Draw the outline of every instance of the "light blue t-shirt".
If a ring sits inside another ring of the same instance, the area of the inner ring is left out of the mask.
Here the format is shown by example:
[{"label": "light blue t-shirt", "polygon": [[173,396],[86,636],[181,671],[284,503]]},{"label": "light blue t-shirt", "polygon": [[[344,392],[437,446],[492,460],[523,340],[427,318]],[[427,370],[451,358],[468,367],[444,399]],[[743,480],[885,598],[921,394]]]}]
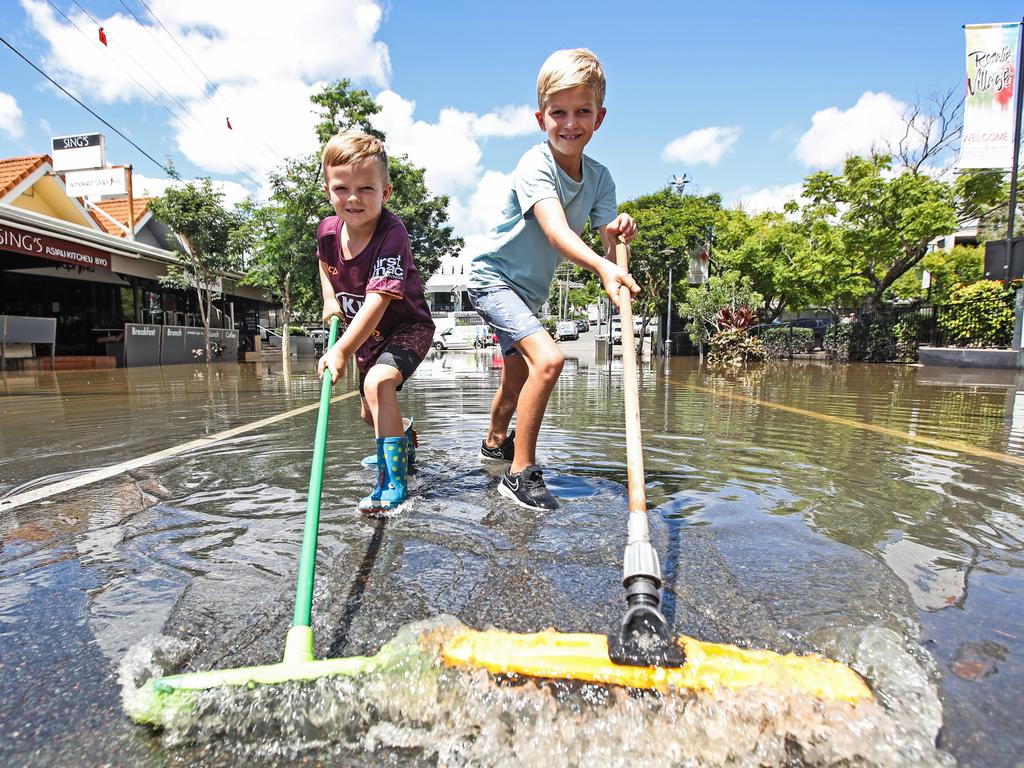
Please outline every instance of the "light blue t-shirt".
[{"label": "light blue t-shirt", "polygon": [[504,220],[490,232],[484,250],[472,258],[467,287],[474,289],[505,285],[513,289],[532,312],[538,312],[547,300],[552,279],[562,256],[550,243],[535,219],[533,207],[541,199],[556,198],[560,201],[570,228],[581,235],[588,219],[595,229],[613,221],[617,215],[614,183],[606,167],[583,155],[583,181],[576,182],[559,168],[551,153],[548,143],[544,142],[528,150],[519,161],[513,176],[513,184],[503,211]]}]

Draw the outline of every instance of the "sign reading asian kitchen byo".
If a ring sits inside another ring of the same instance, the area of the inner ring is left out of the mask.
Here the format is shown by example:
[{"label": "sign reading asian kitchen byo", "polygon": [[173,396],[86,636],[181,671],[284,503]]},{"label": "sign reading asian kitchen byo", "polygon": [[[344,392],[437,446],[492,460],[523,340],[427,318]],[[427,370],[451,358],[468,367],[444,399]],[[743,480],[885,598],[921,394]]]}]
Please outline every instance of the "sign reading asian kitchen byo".
[{"label": "sign reading asian kitchen byo", "polygon": [[111,255],[92,247],[59,239],[38,233],[26,231],[0,223],[0,249],[83,267],[111,271]]},{"label": "sign reading asian kitchen byo", "polygon": [[75,171],[68,171],[65,175],[65,191],[69,197],[88,197],[121,196],[127,194],[126,169],[122,165],[117,167]]}]

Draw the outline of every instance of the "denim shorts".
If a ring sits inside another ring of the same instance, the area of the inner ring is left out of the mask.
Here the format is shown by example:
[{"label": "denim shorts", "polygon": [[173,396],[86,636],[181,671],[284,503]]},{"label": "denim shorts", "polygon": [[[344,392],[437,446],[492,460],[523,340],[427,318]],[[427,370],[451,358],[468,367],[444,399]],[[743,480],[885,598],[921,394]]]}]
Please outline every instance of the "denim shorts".
[{"label": "denim shorts", "polygon": [[526,337],[544,330],[539,320],[534,313],[530,311],[521,298],[510,288],[505,285],[468,290],[470,300],[474,308],[495,333],[503,355],[507,356],[519,353],[512,345]]}]

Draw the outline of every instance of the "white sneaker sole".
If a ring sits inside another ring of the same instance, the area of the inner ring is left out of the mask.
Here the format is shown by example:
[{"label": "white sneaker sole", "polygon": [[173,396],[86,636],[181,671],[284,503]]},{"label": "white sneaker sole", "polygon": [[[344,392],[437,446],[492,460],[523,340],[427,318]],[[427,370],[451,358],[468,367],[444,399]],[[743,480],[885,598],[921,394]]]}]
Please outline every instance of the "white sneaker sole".
[{"label": "white sneaker sole", "polygon": [[481,450],[478,454],[480,460],[489,462],[498,463],[511,464],[513,460],[496,457],[493,457],[486,454]]},{"label": "white sneaker sole", "polygon": [[550,512],[554,510],[527,504],[520,500],[514,493],[514,492],[507,488],[503,482],[499,482],[498,487],[499,494],[511,500],[517,505],[523,508],[543,512]]}]

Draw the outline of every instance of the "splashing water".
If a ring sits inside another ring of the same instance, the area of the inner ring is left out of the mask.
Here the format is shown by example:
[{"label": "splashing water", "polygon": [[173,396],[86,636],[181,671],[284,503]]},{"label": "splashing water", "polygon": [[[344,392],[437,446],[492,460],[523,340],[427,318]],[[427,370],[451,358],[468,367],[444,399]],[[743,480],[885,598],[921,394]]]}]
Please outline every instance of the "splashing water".
[{"label": "splashing water", "polygon": [[[951,766],[954,760],[935,747],[942,711],[926,670],[895,632],[875,627],[835,639],[828,650],[867,677],[878,699],[855,706],[797,695],[791,691],[757,688],[699,693],[677,689],[661,694],[570,682],[496,678],[481,670],[454,670],[440,665],[438,650],[422,639],[461,625],[451,618],[409,624],[381,650],[397,659],[379,671],[360,676],[251,688],[222,688],[198,693],[190,708],[167,712],[161,736],[170,748],[194,744],[251,764],[271,764],[305,754],[360,761],[400,753],[404,762],[453,766],[513,766],[634,765],[645,759],[668,765],[717,766]],[[130,713],[147,704],[149,678],[182,668],[194,648],[180,641],[162,637],[139,644],[126,656],[120,671],[123,706]]]}]

